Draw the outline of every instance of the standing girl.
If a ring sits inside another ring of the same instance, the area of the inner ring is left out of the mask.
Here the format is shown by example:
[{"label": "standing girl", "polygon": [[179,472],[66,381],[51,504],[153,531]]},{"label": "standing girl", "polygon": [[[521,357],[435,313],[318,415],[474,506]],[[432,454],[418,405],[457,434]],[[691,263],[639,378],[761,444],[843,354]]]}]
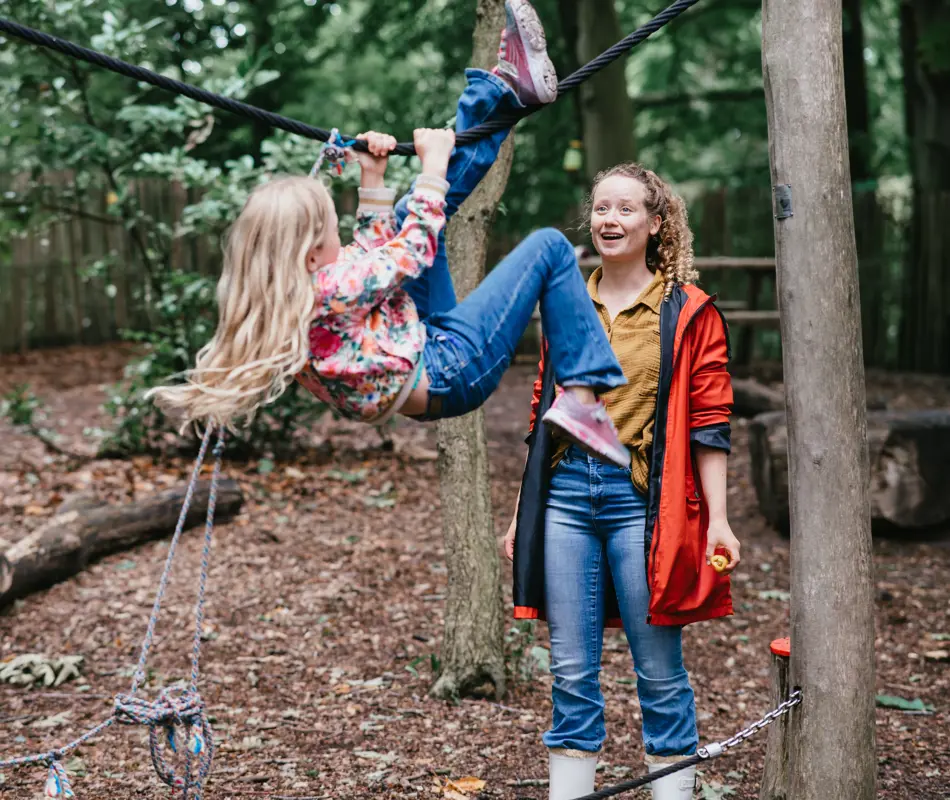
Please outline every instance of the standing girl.
[{"label": "standing girl", "polygon": [[[696,751],[698,742],[694,696],[683,662],[680,631],[686,623],[732,614],[729,579],[709,564],[718,549],[728,554],[727,574],[739,563],[739,547],[726,516],[726,458],[730,448],[729,412],[732,401],[726,327],[712,299],[694,285],[692,241],[683,201],[654,173],[631,163],[602,172],[595,180],[589,203],[592,240],[603,261],[586,288],[629,382],[605,395],[607,409],[633,459],[623,467],[594,461],[547,424],[536,424],[555,400],[557,378],[544,354],[533,400],[528,458],[518,506],[506,537],[506,552],[514,561],[515,617],[548,619],[551,643],[553,683],[553,722],[542,738],[549,750],[550,800],[568,800],[593,792],[598,753],[605,741],[604,702],[599,683],[604,625],[622,624],[634,659],[648,769],[653,771]],[[687,800],[693,796],[694,767],[651,783],[654,800]]]}]

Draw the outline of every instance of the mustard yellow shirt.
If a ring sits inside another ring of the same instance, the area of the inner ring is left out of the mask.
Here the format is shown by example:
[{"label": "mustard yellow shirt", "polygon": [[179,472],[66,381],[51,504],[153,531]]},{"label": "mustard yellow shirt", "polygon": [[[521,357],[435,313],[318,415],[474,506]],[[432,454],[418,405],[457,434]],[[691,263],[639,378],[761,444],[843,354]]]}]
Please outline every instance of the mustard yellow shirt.
[{"label": "mustard yellow shirt", "polygon": [[[633,483],[640,492],[646,493],[648,489],[649,457],[653,436],[660,367],[660,310],[664,292],[664,275],[659,272],[633,303],[620,311],[612,321],[599,296],[599,284],[603,269],[599,266],[590,277],[587,287],[610,342],[628,383],[612,390],[602,396],[620,439],[632,451],[631,469]],[[567,442],[561,442],[555,452],[554,463],[559,462],[569,446]]]}]

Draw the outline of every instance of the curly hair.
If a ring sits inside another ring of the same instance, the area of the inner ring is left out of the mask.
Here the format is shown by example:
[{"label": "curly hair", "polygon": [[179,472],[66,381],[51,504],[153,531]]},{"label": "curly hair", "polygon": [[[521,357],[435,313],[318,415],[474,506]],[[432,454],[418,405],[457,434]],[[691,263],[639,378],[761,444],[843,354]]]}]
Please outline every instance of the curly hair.
[{"label": "curly hair", "polygon": [[595,176],[585,209],[589,226],[595,190],[606,179],[617,175],[639,181],[644,187],[644,205],[649,216],[661,216],[661,225],[659,231],[650,237],[647,247],[646,262],[651,271],[661,270],[665,278],[664,299],[669,297],[675,285],[695,283],[700,276],[694,265],[693,234],[689,226],[685,202],[668,184],[655,173],[634,162],[620,164],[600,172]]}]

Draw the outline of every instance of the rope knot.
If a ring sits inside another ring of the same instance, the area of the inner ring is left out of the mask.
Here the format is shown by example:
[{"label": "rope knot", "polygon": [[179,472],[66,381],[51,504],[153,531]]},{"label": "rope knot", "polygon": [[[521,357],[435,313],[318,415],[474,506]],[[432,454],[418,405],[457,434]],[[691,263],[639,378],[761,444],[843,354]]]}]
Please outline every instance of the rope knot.
[{"label": "rope knot", "polygon": [[338,177],[342,173],[346,155],[346,148],[354,144],[353,140],[344,140],[337,129],[333,127],[327,140],[322,146],[319,154],[310,172],[310,177],[315,177],[319,172],[324,161],[328,162]]},{"label": "rope knot", "polygon": [[[195,789],[194,799],[199,800],[203,783],[209,773],[213,756],[213,733],[208,722],[203,700],[195,689],[182,686],[171,686],[162,690],[154,701],[132,695],[116,695],[114,713],[117,723],[129,725],[146,725],[149,729],[150,754],[156,773],[163,782],[174,788],[182,788],[186,793],[191,786]],[[183,776],[165,758],[166,749],[178,756],[179,748],[176,732],[178,725],[186,729]],[[193,763],[197,760],[197,774],[193,776]]]}]

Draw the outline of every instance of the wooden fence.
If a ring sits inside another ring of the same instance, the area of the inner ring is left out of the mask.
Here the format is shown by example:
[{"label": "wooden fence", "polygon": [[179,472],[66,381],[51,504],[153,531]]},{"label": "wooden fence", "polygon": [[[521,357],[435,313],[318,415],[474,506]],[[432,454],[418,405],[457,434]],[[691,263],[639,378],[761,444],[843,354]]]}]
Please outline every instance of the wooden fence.
[{"label": "wooden fence", "polygon": [[[0,352],[14,352],[45,346],[113,341],[124,328],[148,329],[150,323],[144,233],[128,228],[111,212],[109,191],[78,189],[69,173],[55,173],[44,177],[51,190],[51,213],[61,209],[64,221],[53,222],[44,231],[21,238],[3,235],[3,219],[16,212],[6,193],[17,188],[15,178],[0,176]],[[775,358],[781,353],[776,315],[771,196],[767,187],[706,190],[689,198],[689,206],[703,288],[718,294],[737,333],[733,340],[739,357]],[[882,365],[894,360],[903,259],[905,228],[884,211],[873,193],[856,193],[854,199],[867,362]],[[131,185],[142,211],[174,229],[186,204],[193,201],[179,185],[143,179]],[[206,237],[175,238],[168,254],[152,254],[173,267],[213,276],[220,268],[219,243]],[[72,199],[59,209],[63,194]],[[98,261],[102,269],[89,273]]]},{"label": "wooden fence", "polygon": [[[69,172],[44,175],[44,183],[50,187],[49,202],[40,211],[54,219],[42,231],[20,236],[0,228],[0,353],[55,345],[100,343],[117,340],[120,330],[149,328],[148,263],[163,260],[174,268],[209,274],[217,272],[219,262],[215,243],[202,236],[174,238],[168,253],[158,252],[143,230],[127,227],[121,218],[109,212],[114,196],[107,189],[80,189]],[[173,227],[190,199],[182,186],[155,180],[139,180],[129,187],[143,213]],[[16,216],[15,192],[19,181],[0,175],[0,220]]]}]

